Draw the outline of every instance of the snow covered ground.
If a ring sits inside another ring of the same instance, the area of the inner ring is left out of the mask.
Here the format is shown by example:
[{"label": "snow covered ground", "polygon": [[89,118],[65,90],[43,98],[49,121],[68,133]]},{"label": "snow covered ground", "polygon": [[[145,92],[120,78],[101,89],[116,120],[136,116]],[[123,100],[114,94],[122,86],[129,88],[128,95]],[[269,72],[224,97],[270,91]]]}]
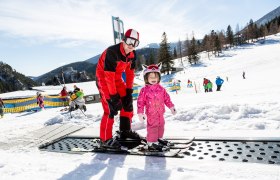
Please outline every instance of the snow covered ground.
[{"label": "snow covered ground", "polygon": [[[268,37],[265,43],[244,46],[225,51],[221,57],[208,59],[202,54],[203,64],[191,67],[184,60],[185,72],[163,77],[164,82],[173,77],[180,80],[182,90],[177,93],[169,93],[178,111],[174,117],[167,108],[165,116],[166,120],[165,136],[194,136],[251,137],[280,137],[280,83],[279,79],[280,61],[279,51],[280,47],[280,34]],[[60,108],[49,109],[39,112],[27,112],[12,114],[5,114],[4,119],[0,119],[0,176],[2,180],[15,179],[27,180],[36,179],[107,179],[207,179],[280,179],[280,165],[247,163],[190,160],[186,158],[182,159],[113,155],[89,153],[82,155],[64,154],[39,151],[36,147],[23,146],[26,137],[30,136],[31,132],[39,129],[49,124],[59,123],[64,124],[74,124],[92,128],[96,130],[93,134],[98,134],[100,119],[102,115],[101,104],[88,104],[87,119],[78,111],[74,113],[74,118],[70,119],[68,114],[61,114]],[[215,91],[210,93],[203,93],[202,81],[205,76],[213,82],[218,75],[226,81],[219,92]],[[95,93],[95,82],[90,82],[81,87],[87,92]],[[187,88],[187,79],[189,79],[196,83],[199,92],[195,93],[194,88]],[[25,91],[13,92],[12,96],[24,96]],[[137,131],[145,136],[146,129]],[[246,79],[242,78],[242,71],[246,71]],[[10,94],[0,94],[1,97],[8,97]],[[137,115],[133,119],[134,123],[138,122]],[[133,105],[136,107],[136,100]],[[69,85],[70,90],[73,85]],[[115,129],[118,123],[116,121]]]}]

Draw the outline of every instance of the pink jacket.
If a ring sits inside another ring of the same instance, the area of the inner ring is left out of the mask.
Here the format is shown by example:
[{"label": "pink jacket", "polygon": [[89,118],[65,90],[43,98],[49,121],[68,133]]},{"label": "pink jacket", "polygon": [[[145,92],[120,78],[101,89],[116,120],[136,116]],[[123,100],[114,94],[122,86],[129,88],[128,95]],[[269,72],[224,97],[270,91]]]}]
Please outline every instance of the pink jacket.
[{"label": "pink jacket", "polygon": [[137,104],[137,114],[141,114],[140,113],[144,114],[144,107],[146,108],[145,111],[145,112],[148,117],[153,116],[153,114],[164,114],[165,110],[165,105],[169,108],[175,107],[171,100],[169,95],[163,87],[159,84],[155,84],[153,85],[147,85],[141,89],[138,99]]},{"label": "pink jacket", "polygon": [[44,100],[43,96],[38,96],[37,99],[37,104],[38,104],[40,108],[44,108]]}]

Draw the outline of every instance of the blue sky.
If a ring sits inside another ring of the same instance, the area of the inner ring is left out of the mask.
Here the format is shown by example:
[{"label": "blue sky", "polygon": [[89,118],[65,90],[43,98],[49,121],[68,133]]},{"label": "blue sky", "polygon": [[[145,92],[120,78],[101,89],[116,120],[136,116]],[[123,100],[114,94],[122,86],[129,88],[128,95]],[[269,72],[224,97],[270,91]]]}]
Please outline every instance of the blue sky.
[{"label": "blue sky", "polygon": [[257,20],[267,13],[280,6],[279,0],[164,0],[154,0],[150,1],[146,0],[36,0],[0,0],[0,60],[10,65],[17,71],[26,75],[34,76],[38,76],[50,71],[60,66],[73,62],[82,61],[101,53],[104,49],[113,44],[112,22],[111,21],[112,16],[117,16],[124,21],[124,29],[133,28],[140,32],[140,48],[150,43],[160,43],[162,33],[166,31],[169,42],[177,42],[179,39],[184,40],[194,32],[195,38],[201,38],[212,30],[225,30],[228,25],[231,25],[234,31],[238,23],[240,28],[244,27],[250,19]]}]

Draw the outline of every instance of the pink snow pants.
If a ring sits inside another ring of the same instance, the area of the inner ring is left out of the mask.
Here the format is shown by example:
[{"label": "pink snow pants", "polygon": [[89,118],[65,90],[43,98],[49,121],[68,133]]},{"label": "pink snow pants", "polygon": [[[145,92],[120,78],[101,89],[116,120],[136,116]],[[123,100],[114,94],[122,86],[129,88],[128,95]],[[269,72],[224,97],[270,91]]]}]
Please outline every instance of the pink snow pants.
[{"label": "pink snow pants", "polygon": [[159,138],[162,138],[164,133],[164,125],[165,123],[163,113],[161,114],[158,113],[153,115],[147,116],[147,136],[146,138],[148,142],[157,142]]}]

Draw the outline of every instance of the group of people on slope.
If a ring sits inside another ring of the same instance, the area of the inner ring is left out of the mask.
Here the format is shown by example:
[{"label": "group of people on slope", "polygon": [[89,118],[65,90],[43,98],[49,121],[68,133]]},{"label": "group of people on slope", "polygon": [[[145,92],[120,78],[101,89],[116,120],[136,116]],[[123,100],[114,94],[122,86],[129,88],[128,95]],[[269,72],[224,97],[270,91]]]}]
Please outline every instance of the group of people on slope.
[{"label": "group of people on slope", "polygon": [[86,111],[87,109],[85,104],[84,95],[83,91],[78,87],[76,85],[72,86],[74,87],[73,91],[67,91],[66,86],[64,86],[60,93],[61,98],[64,103],[64,106],[67,106],[69,103],[69,110],[70,112],[75,110],[80,109]]},{"label": "group of people on slope", "polygon": [[208,92],[212,92],[213,83],[209,80],[209,79],[205,78],[203,80],[203,85],[205,93]]},{"label": "group of people on slope", "polygon": [[[121,146],[118,140],[123,139],[130,138],[139,140],[144,139],[139,134],[131,129],[131,123],[133,115],[133,101],[132,97],[133,89],[134,74],[136,59],[135,49],[139,44],[139,34],[135,29],[130,29],[126,31],[122,42],[109,47],[101,54],[97,64],[96,75],[96,82],[101,98],[101,102],[104,113],[101,120],[100,129],[100,138],[102,142],[102,146],[113,148],[120,148]],[[152,64],[154,65],[145,66],[144,73],[145,85],[141,90],[137,102],[137,113],[140,121],[147,121],[147,142],[148,148],[161,150],[164,146],[164,141],[158,141],[158,139],[163,138],[165,121],[164,120],[165,105],[171,110],[172,114],[177,114],[174,105],[165,89],[159,84],[161,79],[160,69],[162,65],[158,64]],[[118,113],[120,110],[119,121],[119,129],[117,136],[113,136],[112,130],[113,128],[114,118]],[[126,76],[125,82],[123,79],[122,75],[124,71]]]},{"label": "group of people on slope", "polygon": [[[67,106],[69,103],[69,111],[73,111],[79,109],[81,109],[85,111],[87,110],[86,107],[84,97],[83,98],[84,94],[83,91],[75,85],[74,86],[74,90],[68,92],[65,85],[64,87],[63,87],[59,95],[60,95],[63,102],[64,102],[64,106]],[[44,102],[44,97],[41,92],[37,92],[37,95],[36,100],[39,107],[42,111],[45,107]]]},{"label": "group of people on slope", "polygon": [[[205,78],[203,80],[203,85],[205,92],[205,93],[210,92],[212,92],[213,84],[209,79]],[[221,89],[221,87],[224,82],[225,81],[221,78],[219,77],[221,76],[217,76],[216,80],[215,82],[217,87],[216,91],[220,91]]]}]

